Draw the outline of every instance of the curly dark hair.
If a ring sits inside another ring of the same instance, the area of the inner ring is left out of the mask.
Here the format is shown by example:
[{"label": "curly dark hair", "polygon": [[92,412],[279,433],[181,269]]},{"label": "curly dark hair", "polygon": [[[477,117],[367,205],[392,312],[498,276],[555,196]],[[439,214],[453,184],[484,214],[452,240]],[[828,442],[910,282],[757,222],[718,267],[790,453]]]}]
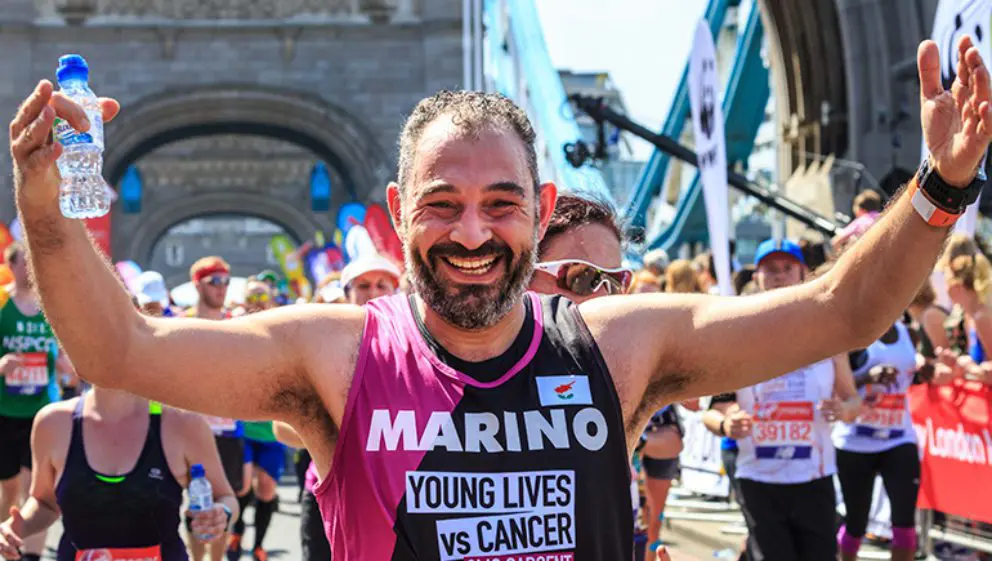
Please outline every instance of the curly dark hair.
[{"label": "curly dark hair", "polygon": [[558,197],[554,212],[551,218],[546,232],[538,247],[538,258],[545,254],[548,245],[554,237],[565,233],[584,224],[597,223],[607,227],[616,237],[622,243],[624,239],[617,217],[616,211],[609,203],[602,201],[597,201],[572,195],[564,194]]},{"label": "curly dark hair", "polygon": [[513,131],[525,145],[527,153],[527,164],[531,174],[536,197],[540,182],[535,144],[536,134],[530,121],[525,112],[511,100],[503,95],[473,91],[454,91],[444,90],[419,102],[407,119],[399,138],[398,182],[401,190],[405,188],[410,176],[416,147],[426,127],[440,117],[450,115],[454,123],[464,135],[474,136],[486,130],[501,129]]}]

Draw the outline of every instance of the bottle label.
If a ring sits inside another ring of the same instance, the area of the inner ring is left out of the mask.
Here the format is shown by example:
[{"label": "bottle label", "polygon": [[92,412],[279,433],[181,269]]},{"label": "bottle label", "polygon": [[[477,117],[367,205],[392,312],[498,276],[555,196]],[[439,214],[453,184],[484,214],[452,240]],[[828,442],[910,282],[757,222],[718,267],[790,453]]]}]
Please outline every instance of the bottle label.
[{"label": "bottle label", "polygon": [[64,146],[69,146],[81,144],[93,143],[93,137],[88,133],[82,133],[77,131],[66,121],[60,118],[56,118],[54,125],[54,133],[55,139]]}]

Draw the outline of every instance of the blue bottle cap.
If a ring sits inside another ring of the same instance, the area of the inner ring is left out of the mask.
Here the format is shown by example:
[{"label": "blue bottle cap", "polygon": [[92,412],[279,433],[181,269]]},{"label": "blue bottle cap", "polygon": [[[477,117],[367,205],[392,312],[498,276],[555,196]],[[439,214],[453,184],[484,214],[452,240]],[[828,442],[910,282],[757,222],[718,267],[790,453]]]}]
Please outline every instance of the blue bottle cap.
[{"label": "blue bottle cap", "polygon": [[75,54],[68,54],[59,58],[59,66],[56,73],[57,80],[60,82],[73,79],[88,80],[89,69],[86,61],[81,55]]},{"label": "blue bottle cap", "polygon": [[191,478],[205,477],[205,472],[204,468],[202,464],[194,464],[191,468]]}]

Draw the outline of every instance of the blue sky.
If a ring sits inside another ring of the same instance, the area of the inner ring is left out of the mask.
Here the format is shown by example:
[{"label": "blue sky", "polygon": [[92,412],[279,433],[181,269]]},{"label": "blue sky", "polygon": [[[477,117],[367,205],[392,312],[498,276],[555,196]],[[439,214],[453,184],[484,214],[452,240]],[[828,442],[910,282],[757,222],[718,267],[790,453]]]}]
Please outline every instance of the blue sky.
[{"label": "blue sky", "polygon": [[[670,101],[686,62],[696,24],[705,9],[705,0],[535,0],[552,60],[556,67],[578,71],[608,71],[623,93],[631,118],[653,129],[658,128],[666,116]],[[637,155],[647,158],[651,146],[640,142],[635,148]]]}]

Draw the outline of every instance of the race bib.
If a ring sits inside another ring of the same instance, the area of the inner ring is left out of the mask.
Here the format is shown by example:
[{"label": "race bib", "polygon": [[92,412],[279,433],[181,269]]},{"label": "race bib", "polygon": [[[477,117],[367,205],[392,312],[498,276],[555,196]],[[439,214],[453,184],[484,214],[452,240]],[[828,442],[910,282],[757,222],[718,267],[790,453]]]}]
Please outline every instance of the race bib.
[{"label": "race bib", "polygon": [[8,393],[18,395],[37,395],[47,388],[48,380],[48,357],[46,353],[19,353],[22,362],[12,373],[6,376],[6,387]]},{"label": "race bib", "polygon": [[507,561],[511,560],[573,561],[576,542],[575,507],[575,471],[556,470],[502,473],[465,473],[418,471],[407,471],[405,496],[407,512],[413,516],[423,515],[441,517],[436,522],[436,538],[441,561]]},{"label": "race bib", "polygon": [[161,561],[161,550],[159,545],[143,548],[112,548],[90,549],[77,551],[75,561]]},{"label": "race bib", "polygon": [[904,424],[906,412],[906,394],[870,394],[865,398],[864,403],[868,408],[866,412],[859,417],[856,426],[856,435],[882,440],[902,437],[905,432]]},{"label": "race bib", "polygon": [[237,428],[236,420],[227,418],[211,416],[206,416],[207,421],[214,433],[218,434],[235,431]]},{"label": "race bib", "polygon": [[773,402],[756,404],[753,416],[755,423],[752,435],[758,459],[807,459],[811,457],[813,438],[814,403],[806,401],[796,401],[794,402]]}]

